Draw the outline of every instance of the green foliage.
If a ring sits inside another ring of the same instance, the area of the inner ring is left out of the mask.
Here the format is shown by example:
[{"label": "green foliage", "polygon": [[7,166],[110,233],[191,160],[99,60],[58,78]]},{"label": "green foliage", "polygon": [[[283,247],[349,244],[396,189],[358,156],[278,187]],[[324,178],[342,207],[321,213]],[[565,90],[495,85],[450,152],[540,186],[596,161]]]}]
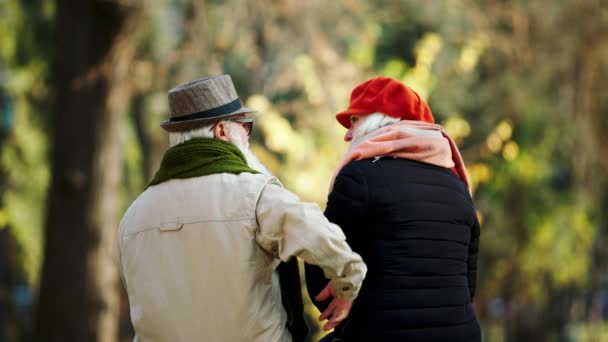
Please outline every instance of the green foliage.
[{"label": "green foliage", "polygon": [[10,140],[2,147],[2,156],[0,163],[6,174],[8,186],[3,191],[3,204],[2,211],[5,225],[9,227],[22,248],[24,268],[31,284],[36,284],[42,259],[42,243],[46,193],[49,181],[49,170],[46,157],[47,153],[46,137],[41,129],[30,122],[31,118],[26,113],[23,105],[16,105],[24,111],[17,112],[15,125]]},{"label": "green foliage", "polygon": [[6,73],[0,85],[14,104],[11,112],[13,123],[9,136],[1,147],[2,155],[0,162],[4,174],[6,187],[2,191],[2,203],[0,203],[0,217],[3,224],[11,229],[20,246],[24,268],[31,285],[36,284],[42,259],[42,242],[46,195],[49,180],[48,153],[46,129],[45,106],[48,93],[46,82],[49,67],[48,56],[51,47],[50,40],[52,30],[49,29],[54,10],[52,1],[5,1],[0,3],[0,16],[3,24],[0,29],[0,72]]}]

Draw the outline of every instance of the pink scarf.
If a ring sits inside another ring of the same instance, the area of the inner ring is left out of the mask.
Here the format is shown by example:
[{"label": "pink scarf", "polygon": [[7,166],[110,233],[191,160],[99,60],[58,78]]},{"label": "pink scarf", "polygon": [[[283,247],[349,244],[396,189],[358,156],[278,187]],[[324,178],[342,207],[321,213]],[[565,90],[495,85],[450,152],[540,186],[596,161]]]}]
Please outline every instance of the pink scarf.
[{"label": "pink scarf", "polygon": [[331,181],[330,191],[332,190],[336,176],[345,165],[354,160],[360,160],[380,156],[387,156],[418,161],[451,169],[466,185],[471,191],[465,166],[459,151],[454,141],[440,125],[411,120],[403,120],[393,124],[379,129],[353,141],[337,169]]}]

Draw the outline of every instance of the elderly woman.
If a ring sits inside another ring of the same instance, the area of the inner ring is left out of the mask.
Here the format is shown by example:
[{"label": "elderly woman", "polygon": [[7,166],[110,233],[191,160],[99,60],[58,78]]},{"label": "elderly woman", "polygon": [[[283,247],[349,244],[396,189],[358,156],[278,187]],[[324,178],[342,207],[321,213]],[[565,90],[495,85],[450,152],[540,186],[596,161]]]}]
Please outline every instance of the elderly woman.
[{"label": "elderly woman", "polygon": [[[342,228],[352,249],[360,254],[368,266],[368,274],[347,321],[336,328],[332,337],[348,341],[481,341],[481,331],[472,303],[475,293],[477,262],[480,228],[470,194],[465,167],[457,147],[441,126],[437,125],[427,104],[412,90],[397,80],[380,76],[361,84],[353,90],[348,109],[336,115],[338,122],[348,129],[344,139],[351,144],[336,173],[325,213],[328,219]],[[306,275],[309,292],[313,298],[327,282],[319,268],[307,264]],[[323,311],[325,295],[316,296],[315,304]]]}]

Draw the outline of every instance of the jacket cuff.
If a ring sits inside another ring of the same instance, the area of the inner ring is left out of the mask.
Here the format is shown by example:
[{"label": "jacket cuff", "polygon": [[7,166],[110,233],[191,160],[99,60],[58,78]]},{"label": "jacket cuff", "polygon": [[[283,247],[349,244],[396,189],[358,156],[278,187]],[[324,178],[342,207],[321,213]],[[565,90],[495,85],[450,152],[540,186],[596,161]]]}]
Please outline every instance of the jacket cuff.
[{"label": "jacket cuff", "polygon": [[[361,261],[356,263],[349,264],[345,273],[345,277],[336,278],[332,280],[332,284],[336,290],[338,298],[343,299],[350,300],[354,300],[358,295],[363,281],[367,272],[367,268],[365,264]],[[359,286],[355,286],[356,283]]]}]

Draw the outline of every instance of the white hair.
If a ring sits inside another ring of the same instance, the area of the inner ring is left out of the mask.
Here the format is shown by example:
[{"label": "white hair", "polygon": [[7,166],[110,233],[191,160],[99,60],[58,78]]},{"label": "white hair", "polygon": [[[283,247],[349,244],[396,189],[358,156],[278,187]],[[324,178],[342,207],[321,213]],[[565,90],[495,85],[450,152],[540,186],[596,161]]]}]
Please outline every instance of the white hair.
[{"label": "white hair", "polygon": [[[206,125],[205,126],[186,131],[178,132],[169,132],[170,146],[172,147],[176,145],[190,140],[196,138],[214,138],[214,134],[212,130],[214,126],[217,122]],[[242,152],[246,159],[248,166],[255,170],[267,175],[272,175],[270,171],[266,167],[253,153],[249,148],[247,143],[242,140],[240,136],[230,134],[229,141],[232,143]],[[231,128],[238,124],[230,121],[226,121]]]},{"label": "white hair", "polygon": [[190,140],[194,138],[214,138],[214,135],[212,129],[215,123],[212,123],[201,127],[186,131],[172,132],[169,133],[170,145],[172,147],[174,146]]},{"label": "white hair", "polygon": [[382,113],[377,112],[368,115],[365,117],[359,119],[366,119],[355,131],[353,135],[353,141],[383,127],[399,122],[401,120],[398,118],[392,117]]}]

